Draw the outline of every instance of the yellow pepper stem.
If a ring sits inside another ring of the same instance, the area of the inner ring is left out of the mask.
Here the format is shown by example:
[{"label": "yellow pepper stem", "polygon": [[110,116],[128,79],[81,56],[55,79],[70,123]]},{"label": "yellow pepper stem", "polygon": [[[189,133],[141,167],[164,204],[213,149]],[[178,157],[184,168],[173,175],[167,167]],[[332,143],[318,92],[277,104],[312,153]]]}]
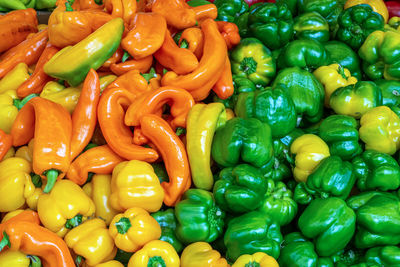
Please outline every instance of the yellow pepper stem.
[{"label": "yellow pepper stem", "polygon": [[149,258],[149,260],[147,266],[148,267],[166,267],[166,266],[165,262],[162,257],[158,256],[156,256]]},{"label": "yellow pepper stem", "polygon": [[254,262],[249,262],[244,266],[247,267],[260,267],[260,264],[258,262],[252,261]]},{"label": "yellow pepper stem", "polygon": [[69,218],[65,224],[65,227],[68,229],[74,229],[72,228],[76,227],[82,223],[82,220],[83,216],[79,214],[74,217],[70,219]]},{"label": "yellow pepper stem", "polygon": [[115,225],[119,234],[126,234],[131,227],[132,225],[129,219],[130,218],[122,217]]},{"label": "yellow pepper stem", "polygon": [[29,267],[40,267],[42,266],[40,258],[36,256],[30,255],[26,256],[30,259],[30,263]]},{"label": "yellow pepper stem", "polygon": [[47,171],[43,174],[47,177],[47,183],[43,191],[45,193],[49,193],[54,186],[57,180],[58,174],[59,176],[59,171],[54,169],[52,169]]}]

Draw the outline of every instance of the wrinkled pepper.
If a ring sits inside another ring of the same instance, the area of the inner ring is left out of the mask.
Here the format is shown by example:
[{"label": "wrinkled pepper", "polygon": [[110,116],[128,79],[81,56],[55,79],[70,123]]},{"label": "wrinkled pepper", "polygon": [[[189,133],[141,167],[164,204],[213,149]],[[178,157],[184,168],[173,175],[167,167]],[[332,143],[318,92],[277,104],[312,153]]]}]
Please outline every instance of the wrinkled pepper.
[{"label": "wrinkled pepper", "polygon": [[329,25],[331,33],[336,31],[337,27],[337,21],[338,17],[343,9],[343,5],[344,5],[343,1],[331,0],[298,0],[297,5],[299,14],[314,11],[320,13],[327,21]]},{"label": "wrinkled pepper", "polygon": [[204,41],[204,37],[202,32],[200,28],[196,27],[192,27],[184,30],[181,35],[178,43],[180,48],[185,48],[185,47],[194,54],[197,58],[197,59],[201,59],[203,51]]},{"label": "wrinkled pepper", "polygon": [[301,14],[294,19],[294,25],[293,27],[294,31],[294,35],[296,39],[309,39],[321,42],[322,43],[328,41],[330,37],[329,32],[329,25],[325,19],[322,15],[315,11],[312,11]]},{"label": "wrinkled pepper", "polygon": [[227,267],[228,265],[227,261],[224,259],[218,251],[213,249],[209,243],[203,242],[195,242],[186,247],[183,251],[181,257],[181,267],[200,267],[204,266],[221,267]]},{"label": "wrinkled pepper", "polygon": [[395,266],[400,264],[400,249],[396,246],[384,246],[382,247],[378,247],[372,248],[367,251],[365,256],[367,264],[371,266],[375,265],[377,266],[381,265],[386,266]]},{"label": "wrinkled pepper", "polygon": [[183,249],[184,248],[182,242],[177,238],[176,233],[177,222],[175,214],[173,209],[171,208],[168,209],[164,211],[159,211],[151,214],[152,217],[157,221],[161,228],[161,236],[159,240],[167,242],[171,244],[178,253],[180,253]]},{"label": "wrinkled pepper", "polygon": [[148,243],[140,250],[135,253],[130,259],[128,263],[128,267],[140,267],[155,266],[176,267],[180,267],[180,260],[178,255],[172,246],[167,242],[159,240],[153,240]]},{"label": "wrinkled pepper", "polygon": [[234,23],[222,21],[217,21],[218,28],[226,43],[228,50],[230,50],[234,47],[240,43],[241,39],[239,32],[238,26]]},{"label": "wrinkled pepper", "polygon": [[384,19],[385,23],[388,21],[388,10],[383,0],[347,0],[344,6],[344,9],[347,9],[353,6],[359,5],[362,4],[366,4],[372,7],[373,11],[380,14]]}]

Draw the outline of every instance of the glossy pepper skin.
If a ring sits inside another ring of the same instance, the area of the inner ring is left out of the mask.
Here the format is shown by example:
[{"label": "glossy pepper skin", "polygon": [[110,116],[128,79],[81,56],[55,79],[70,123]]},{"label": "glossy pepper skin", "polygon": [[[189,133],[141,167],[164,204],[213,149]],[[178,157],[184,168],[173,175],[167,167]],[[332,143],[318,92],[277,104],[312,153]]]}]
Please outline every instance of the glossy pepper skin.
[{"label": "glossy pepper skin", "polygon": [[177,223],[176,233],[179,240],[186,244],[199,241],[211,242],[217,239],[223,232],[225,213],[216,204],[212,193],[201,189],[188,189],[183,196],[181,201],[175,206],[175,212]]},{"label": "glossy pepper skin", "polygon": [[327,21],[329,25],[331,33],[337,28],[337,20],[339,15],[343,9],[343,1],[329,0],[301,0],[297,3],[299,15],[306,12],[315,11],[321,14]]},{"label": "glossy pepper skin", "polygon": [[400,243],[400,233],[398,225],[400,214],[398,207],[399,203],[399,199],[395,196],[391,194],[371,191],[372,192],[365,192],[352,197],[347,200],[348,205],[353,209],[357,217],[357,231],[355,235],[354,243],[356,248],[369,248],[381,245],[394,245]]},{"label": "glossy pepper skin", "polygon": [[195,26],[197,21],[195,9],[190,7],[184,0],[170,0],[164,1],[156,0],[152,3],[151,8],[152,12],[158,14],[162,15],[166,20],[168,25],[173,27],[177,29],[183,29]]},{"label": "glossy pepper skin", "polygon": [[113,208],[119,211],[123,211],[130,208],[139,207],[144,209],[149,212],[156,212],[161,208],[164,197],[164,191],[160,184],[159,180],[150,164],[142,161],[133,160],[131,161],[125,161],[118,164],[113,170],[111,182],[111,188],[110,203]]},{"label": "glossy pepper skin", "polygon": [[6,156],[8,152],[11,148],[12,146],[13,140],[12,136],[7,134],[2,130],[0,128],[0,160],[3,160]]},{"label": "glossy pepper skin", "polygon": [[399,257],[400,253],[400,249],[396,246],[384,246],[382,247],[377,247],[369,249],[366,253],[365,257],[368,265],[395,266],[400,264],[400,259]]},{"label": "glossy pepper skin", "polygon": [[234,167],[225,168],[219,173],[219,177],[214,186],[213,191],[216,202],[224,211],[234,213],[244,213],[258,208],[261,204],[267,189],[267,185],[263,176],[257,168],[247,164],[241,164]]},{"label": "glossy pepper skin", "polygon": [[218,10],[218,15],[217,20],[222,21],[232,22],[236,22],[239,16],[249,11],[249,5],[243,0],[235,0],[231,1],[227,0],[217,0],[213,2],[216,6]]},{"label": "glossy pepper skin", "polygon": [[213,140],[212,149],[212,157],[217,164],[226,167],[234,167],[240,160],[257,167],[260,167],[268,162],[273,156],[271,129],[269,125],[254,118],[245,119],[241,118],[234,118],[228,121],[227,121],[225,125],[217,130]]},{"label": "glossy pepper skin", "polygon": [[241,40],[240,44],[232,51],[231,55],[232,73],[239,77],[247,78],[253,82],[256,86],[261,87],[268,85],[271,80],[275,75],[276,71],[276,66],[274,61],[272,57],[271,51],[258,39],[254,38],[246,38]]},{"label": "glossy pepper skin", "polygon": [[370,79],[374,80],[383,78],[389,80],[400,80],[400,71],[399,66],[400,58],[399,54],[400,48],[400,33],[393,31],[389,31],[385,32],[381,31],[375,31],[368,36],[360,48],[358,53],[363,62],[363,69],[365,73]]},{"label": "glossy pepper skin", "polygon": [[359,138],[358,125],[356,119],[350,116],[344,115],[331,115],[324,119],[320,125],[319,130],[319,135],[321,139],[325,141],[329,147],[330,153],[333,156],[338,156],[344,160],[351,160],[356,156],[362,153],[362,148],[359,142]]},{"label": "glossy pepper skin", "polygon": [[221,255],[218,251],[213,249],[209,243],[203,242],[196,242],[187,246],[183,251],[181,257],[181,267],[200,267],[204,266],[219,267],[225,267],[229,266],[226,260]]},{"label": "glossy pepper skin", "polygon": [[76,87],[67,87],[67,88],[55,81],[49,81],[43,88],[39,96],[43,98],[47,99],[59,104],[65,108],[71,113],[73,112],[79,100],[80,92],[81,94],[81,89]]},{"label": "glossy pepper skin", "polygon": [[38,213],[41,221],[44,226],[58,235],[62,237],[74,226],[74,221],[78,221],[84,219],[93,215],[95,211],[95,206],[93,202],[84,192],[79,186],[69,180],[62,179],[56,183],[52,191],[48,194],[44,194],[39,197],[38,206]]},{"label": "glossy pepper skin", "polygon": [[[0,129],[6,133],[9,134],[11,130],[12,125],[18,113],[18,109],[13,103],[13,92],[9,92],[5,91],[7,92],[0,94],[0,106],[1,110],[0,115]],[[14,97],[16,97],[15,94]]]},{"label": "glossy pepper skin", "polygon": [[280,244],[282,241],[282,237],[279,225],[274,222],[270,217],[258,211],[253,211],[237,217],[236,217],[229,221],[224,237],[224,243],[227,248],[226,256],[228,260],[235,261],[240,256],[244,254],[252,254],[258,252],[263,252],[277,259],[279,257],[280,249]]},{"label": "glossy pepper skin", "polygon": [[64,238],[65,242],[76,254],[81,256],[85,258],[86,263],[91,266],[101,263],[105,261],[114,257],[116,253],[116,249],[114,245],[114,241],[109,232],[104,221],[98,218],[94,218],[85,222],[71,230]]},{"label": "glossy pepper skin", "polygon": [[233,267],[245,267],[250,265],[264,267],[270,266],[271,267],[277,267],[279,266],[276,260],[272,257],[262,252],[257,252],[252,255],[246,254],[240,256],[235,262],[232,266]]},{"label": "glossy pepper skin", "polygon": [[373,190],[378,190],[382,191],[395,190],[400,186],[400,167],[394,158],[387,154],[378,152],[373,150],[366,150],[359,157],[354,158],[352,162],[357,180],[357,186],[360,191]]},{"label": "glossy pepper skin", "polygon": [[382,95],[382,105],[384,105],[390,107],[396,106],[400,105],[400,81],[380,79],[375,81],[376,85],[381,89]]},{"label": "glossy pepper skin", "polygon": [[247,92],[239,94],[237,98],[237,102],[235,106],[235,113],[238,117],[247,118],[256,118],[265,123],[271,126],[272,138],[279,138],[286,135],[296,127],[297,117],[294,104],[285,89],[278,85],[276,88],[265,88],[264,90],[252,92]]},{"label": "glossy pepper skin", "polygon": [[400,146],[400,119],[389,107],[385,106],[380,106],[370,110],[364,114],[361,118],[360,123],[360,127],[359,131],[361,140],[366,144],[366,149],[370,149],[375,150],[379,152],[386,153],[392,155],[397,151]]},{"label": "glossy pepper skin", "polygon": [[[0,265],[5,266],[24,267],[29,267],[31,262],[29,257],[26,255],[18,251],[14,251],[9,250],[2,252],[0,255]],[[35,267],[35,265],[32,265],[32,267]]]},{"label": "glossy pepper skin", "polygon": [[134,252],[138,250],[147,243],[153,240],[159,239],[161,235],[161,228],[155,219],[145,210],[141,208],[137,207],[127,209],[124,213],[118,214],[115,216],[110,224],[109,232],[114,240],[116,246],[124,251],[129,252]]},{"label": "glossy pepper skin", "polygon": [[330,256],[342,250],[349,242],[354,234],[356,225],[356,217],[354,211],[348,206],[344,200],[334,197],[323,199],[315,199],[308,205],[299,218],[298,223],[299,228],[306,237],[314,239],[314,241],[317,253],[321,256]]},{"label": "glossy pepper skin", "polygon": [[157,221],[161,228],[161,235],[159,239],[159,240],[167,242],[171,244],[178,253],[182,251],[184,247],[181,241],[177,238],[176,234],[177,220],[174,211],[174,209],[170,208],[164,211],[159,211],[151,214],[152,217]]},{"label": "glossy pepper skin", "polygon": [[383,0],[349,0],[345,2],[344,9],[347,9],[353,6],[362,4],[366,4],[372,7],[373,11],[379,13],[384,18],[385,24],[388,20],[388,10]]},{"label": "glossy pepper skin", "polygon": [[380,88],[374,83],[370,81],[360,81],[355,84],[340,88],[333,92],[330,98],[330,105],[333,110],[338,114],[343,115],[348,115],[353,117],[357,119],[361,118],[366,112],[382,104],[382,94]]},{"label": "glossy pepper skin", "polygon": [[19,86],[26,81],[30,77],[28,68],[27,64],[23,63],[19,63],[9,72],[2,78],[0,80],[0,93],[2,94],[8,91],[16,91]]},{"label": "glossy pepper skin", "polygon": [[180,259],[178,255],[174,249],[173,246],[166,242],[159,240],[153,240],[148,243],[140,250],[135,253],[130,259],[128,263],[128,267],[140,267],[155,266],[176,267],[180,267]]},{"label": "glossy pepper skin", "polygon": [[294,19],[294,35],[296,39],[309,39],[321,42],[321,43],[329,41],[329,26],[325,18],[321,16],[318,12],[313,11],[311,12],[307,12],[302,14],[298,16]]},{"label": "glossy pepper skin", "polygon": [[256,85],[250,80],[249,79],[240,77],[236,75],[233,75],[233,80],[234,90],[233,95],[226,99],[222,99],[217,96],[214,96],[213,99],[214,102],[219,102],[223,104],[226,108],[233,109],[236,104],[237,100],[239,94],[243,92],[252,92],[256,91]]},{"label": "glossy pepper skin", "polygon": [[292,38],[294,33],[293,28],[293,21],[292,14],[288,8],[285,4],[276,3],[262,3],[253,8],[250,12],[248,18],[248,27],[253,35],[264,43],[267,48],[272,49],[276,49],[281,47],[288,43]]}]

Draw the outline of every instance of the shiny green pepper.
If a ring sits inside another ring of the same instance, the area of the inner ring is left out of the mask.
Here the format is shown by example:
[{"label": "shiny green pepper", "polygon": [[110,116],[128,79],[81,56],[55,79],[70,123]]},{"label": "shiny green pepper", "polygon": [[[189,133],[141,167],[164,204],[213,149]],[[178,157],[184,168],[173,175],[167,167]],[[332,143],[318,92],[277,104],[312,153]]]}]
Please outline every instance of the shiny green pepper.
[{"label": "shiny green pepper", "polygon": [[294,30],[296,39],[309,39],[321,42],[327,42],[329,39],[329,26],[325,18],[321,16],[318,12],[312,11],[314,12],[310,12],[304,13],[296,17],[294,21]]},{"label": "shiny green pepper", "polygon": [[176,216],[175,218],[174,210],[171,208],[164,211],[159,211],[151,214],[151,215],[159,224],[161,228],[162,232],[161,237],[158,239],[169,243],[170,243],[178,253],[182,251],[183,249],[183,244],[177,239],[175,231],[176,231],[177,223]]}]

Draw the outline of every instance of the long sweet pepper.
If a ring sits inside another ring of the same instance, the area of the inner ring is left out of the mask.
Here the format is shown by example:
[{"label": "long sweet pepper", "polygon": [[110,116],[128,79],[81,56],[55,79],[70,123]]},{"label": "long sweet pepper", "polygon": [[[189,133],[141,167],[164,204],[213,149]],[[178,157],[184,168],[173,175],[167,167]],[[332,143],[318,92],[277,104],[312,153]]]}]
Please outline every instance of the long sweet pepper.
[{"label": "long sweet pepper", "polygon": [[0,93],[2,94],[9,90],[14,91],[16,91],[18,87],[26,81],[30,77],[28,67],[25,63],[19,63],[9,72],[0,80]]}]

